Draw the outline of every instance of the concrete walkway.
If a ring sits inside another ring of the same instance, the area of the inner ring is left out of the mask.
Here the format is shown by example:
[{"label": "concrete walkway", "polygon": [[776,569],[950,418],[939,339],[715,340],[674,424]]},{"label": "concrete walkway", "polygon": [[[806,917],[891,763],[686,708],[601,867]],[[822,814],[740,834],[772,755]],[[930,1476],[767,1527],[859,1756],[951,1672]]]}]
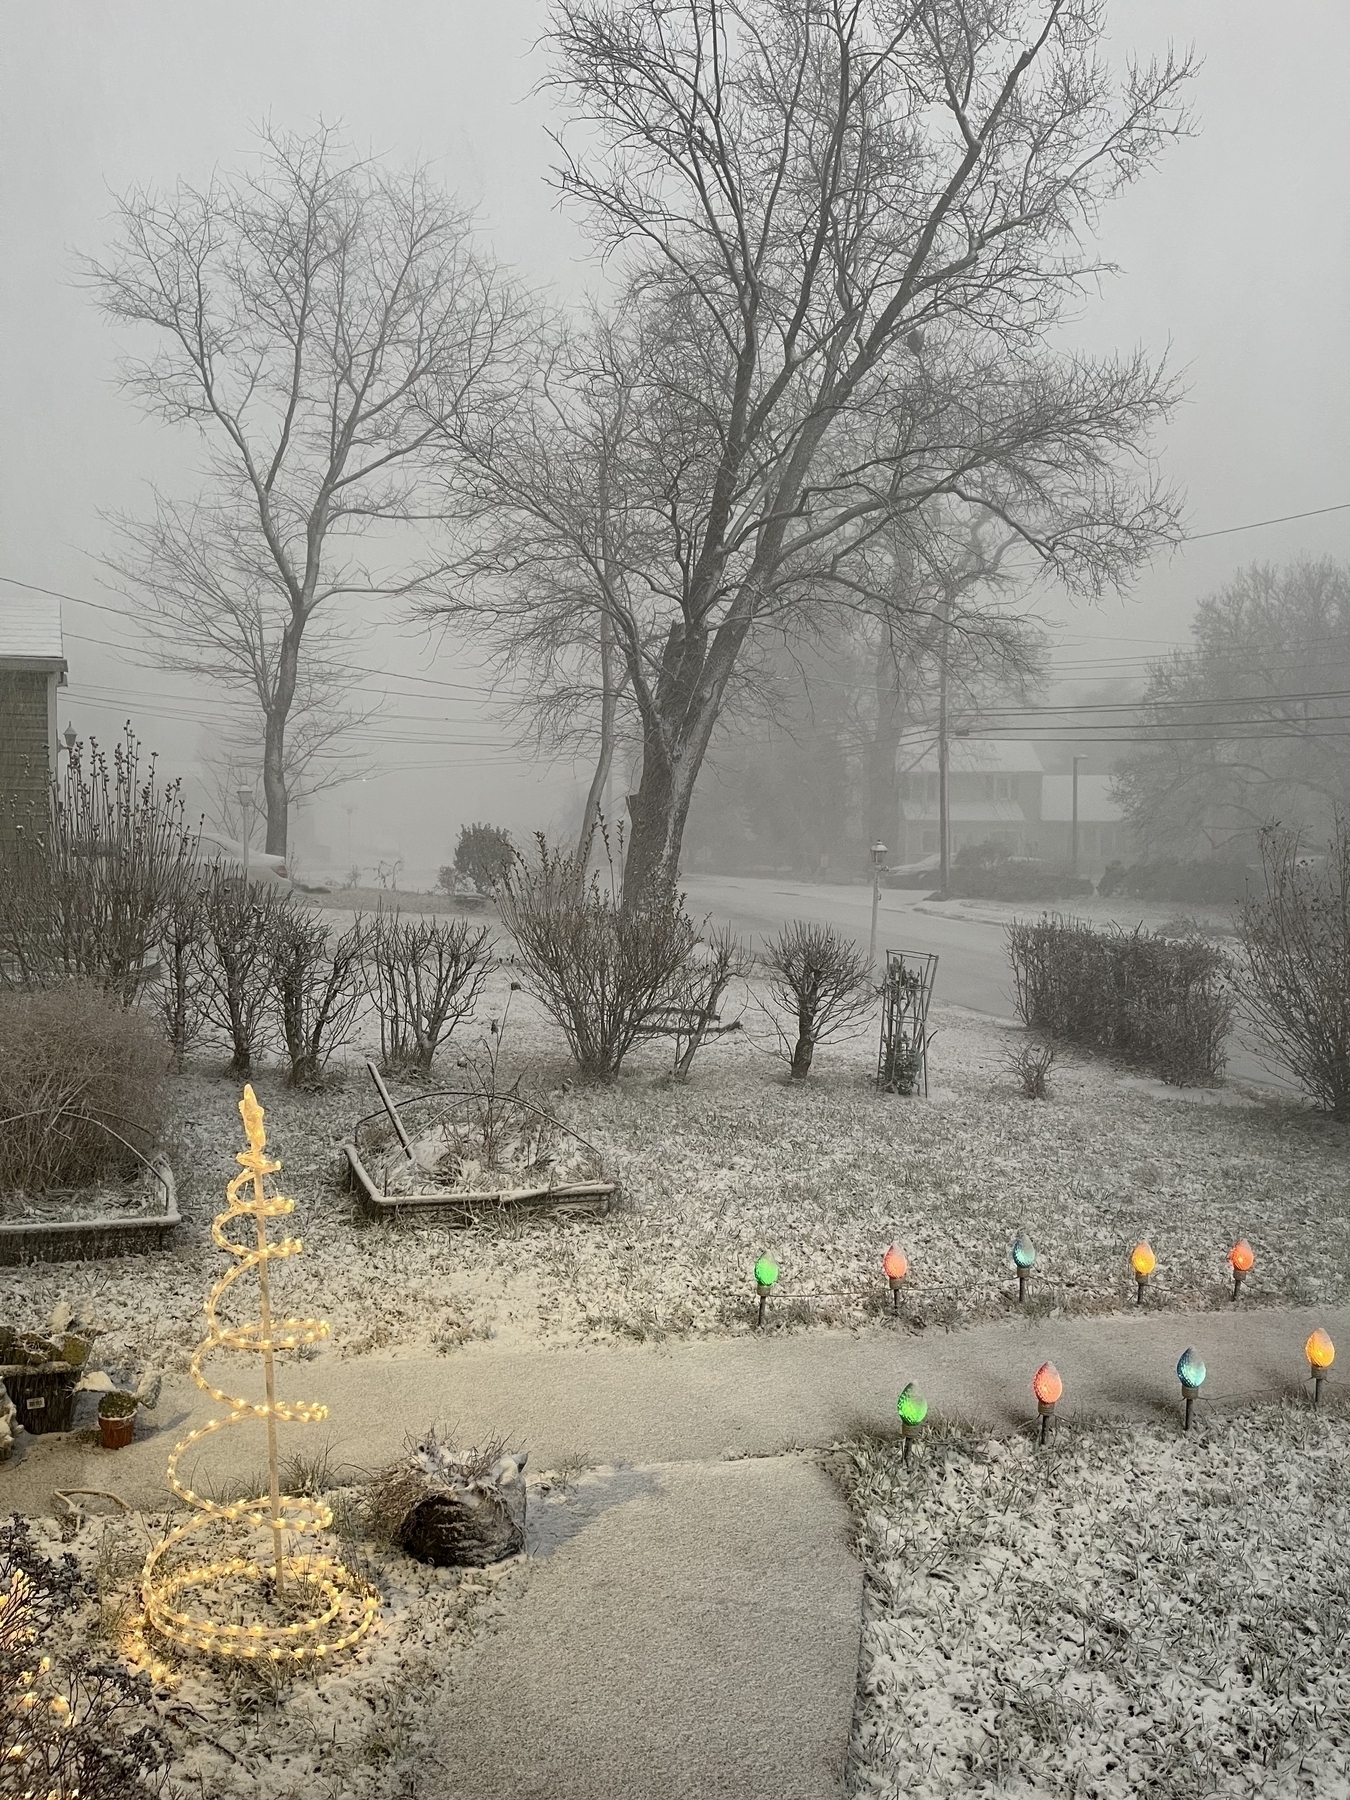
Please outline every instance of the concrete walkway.
[{"label": "concrete walkway", "polygon": [[[288,1428],[285,1447],[310,1452],[327,1436],[334,1458],[373,1468],[398,1453],[407,1437],[437,1419],[471,1442],[495,1434],[530,1449],[533,1473],[575,1458],[598,1466],[567,1507],[568,1529],[559,1537],[554,1507],[539,1508],[525,1589],[502,1627],[466,1657],[446,1729],[442,1777],[427,1771],[424,1800],[633,1800],[658,1794],[672,1799],[823,1800],[838,1791],[853,1704],[862,1576],[850,1553],[844,1504],[811,1452],[865,1430],[895,1430],[895,1395],[910,1380],[929,1397],[934,1417],[967,1417],[999,1432],[1033,1416],[1030,1379],[1042,1360],[1053,1359],[1066,1382],[1062,1418],[1180,1416],[1175,1360],[1192,1345],[1209,1365],[1202,1408],[1297,1391],[1307,1372],[1301,1347],[1317,1323],[1350,1346],[1350,1308],[1297,1311],[1241,1304],[1210,1313],[1135,1312],[1083,1319],[1020,1318],[949,1334],[878,1327],[855,1333],[811,1331],[619,1349],[503,1351],[485,1343],[446,1358],[343,1362],[332,1354],[285,1369],[283,1393],[330,1405],[326,1428]],[[212,1412],[185,1377],[166,1379],[156,1429],[122,1452],[104,1452],[69,1436],[21,1440],[22,1453],[0,1469],[0,1506],[50,1513],[53,1488],[109,1488],[134,1507],[162,1506],[164,1460],[171,1441]],[[216,1479],[236,1479],[261,1466],[261,1427],[243,1426],[214,1440]]]}]

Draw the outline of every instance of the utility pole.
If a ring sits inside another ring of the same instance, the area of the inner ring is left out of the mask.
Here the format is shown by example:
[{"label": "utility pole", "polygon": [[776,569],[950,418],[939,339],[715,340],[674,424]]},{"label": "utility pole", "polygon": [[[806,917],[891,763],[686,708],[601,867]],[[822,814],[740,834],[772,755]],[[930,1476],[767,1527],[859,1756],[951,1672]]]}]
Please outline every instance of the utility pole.
[{"label": "utility pole", "polygon": [[1079,763],[1087,758],[1081,754],[1075,754],[1072,759],[1072,815],[1071,838],[1071,862],[1074,875],[1078,874],[1079,843]]},{"label": "utility pole", "polygon": [[938,751],[940,896],[944,900],[948,894],[950,870],[950,830],[948,716],[948,667],[950,620],[952,597],[949,592],[944,601],[941,625],[939,664]]},{"label": "utility pole", "polygon": [[250,845],[253,798],[251,789],[240,787],[236,792],[241,811],[242,825],[242,849],[243,879],[246,885],[250,878]]}]

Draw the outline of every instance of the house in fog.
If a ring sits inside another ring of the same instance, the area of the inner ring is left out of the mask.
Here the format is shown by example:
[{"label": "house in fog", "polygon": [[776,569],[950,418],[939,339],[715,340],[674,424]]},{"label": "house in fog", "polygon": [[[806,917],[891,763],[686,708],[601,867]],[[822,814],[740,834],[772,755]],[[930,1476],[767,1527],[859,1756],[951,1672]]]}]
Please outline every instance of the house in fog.
[{"label": "house in fog", "polygon": [[[1066,863],[1072,855],[1073,775],[1048,773],[1034,744],[1016,740],[953,738],[949,748],[949,806],[951,854],[970,844],[998,843],[1010,854]],[[894,864],[915,863],[939,852],[938,754],[934,745],[900,779],[900,819]],[[1110,777],[1079,773],[1079,863],[1094,867],[1129,853],[1120,809],[1109,796]]]},{"label": "house in fog", "polygon": [[0,833],[11,818],[44,804],[49,785],[57,770],[57,690],[66,683],[67,665],[63,650],[60,601],[42,595],[17,599],[0,597]]}]

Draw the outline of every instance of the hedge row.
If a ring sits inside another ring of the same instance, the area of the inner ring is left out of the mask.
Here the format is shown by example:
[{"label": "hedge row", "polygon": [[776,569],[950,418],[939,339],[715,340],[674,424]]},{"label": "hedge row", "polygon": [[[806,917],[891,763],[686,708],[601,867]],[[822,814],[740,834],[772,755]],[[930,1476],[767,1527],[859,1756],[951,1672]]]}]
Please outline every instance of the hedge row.
[{"label": "hedge row", "polygon": [[1129,1062],[1150,1068],[1171,1084],[1185,1086],[1217,1081],[1227,1060],[1224,1045],[1235,1006],[1225,978],[1226,962],[1220,951],[1198,938],[1164,939],[1142,930],[1096,930],[1079,921],[1057,917],[1010,925],[1007,938],[1019,1013],[1025,1024],[1068,1042],[1113,1053]]}]

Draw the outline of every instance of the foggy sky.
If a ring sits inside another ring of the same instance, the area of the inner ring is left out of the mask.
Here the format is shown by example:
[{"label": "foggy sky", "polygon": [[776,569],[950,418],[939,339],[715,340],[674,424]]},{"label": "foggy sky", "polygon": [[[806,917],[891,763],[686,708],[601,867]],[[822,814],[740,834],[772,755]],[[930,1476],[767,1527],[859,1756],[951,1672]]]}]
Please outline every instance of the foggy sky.
[{"label": "foggy sky", "polygon": [[[110,195],[138,182],[201,181],[251,152],[250,126],[267,115],[282,129],[340,120],[355,143],[400,162],[429,157],[445,184],[482,207],[482,224],[500,256],[532,281],[579,294],[592,279],[576,229],[547,188],[549,97],[530,94],[544,63],[531,49],[547,18],[542,0],[404,0],[375,7],[346,0],[231,0],[229,7],[168,0],[0,0],[0,573],[120,607],[101,585],[97,557],[110,546],[109,511],[145,511],[152,480],[170,491],[192,491],[201,450],[189,434],[147,423],[114,385],[115,340],[74,280],[73,251],[98,252],[107,241]],[[1252,0],[1113,0],[1113,45],[1149,52],[1192,40],[1206,61],[1193,92],[1199,131],[1103,218],[1098,245],[1123,271],[1070,330],[1071,339],[1098,351],[1142,345],[1186,371],[1190,397],[1159,447],[1165,472],[1189,491],[1189,527],[1198,533],[1350,500],[1350,361],[1346,348],[1350,110],[1344,104],[1350,21],[1345,0],[1304,0],[1280,9]],[[418,869],[445,860],[460,822],[485,815],[523,829],[558,821],[585,772],[537,770],[502,760],[505,732],[469,695],[393,684],[386,715],[423,714],[400,729],[461,741],[424,750],[390,741],[379,748],[389,762],[445,762],[442,771],[391,776],[320,802],[319,830],[344,862],[348,803],[359,861],[400,849]],[[1196,542],[1143,572],[1130,599],[1088,608],[1041,595],[1040,608],[1065,623],[1056,665],[1074,679],[1134,672],[1144,655],[1184,638],[1193,603],[1242,563],[1308,554],[1350,556],[1350,513]],[[196,757],[205,714],[187,679],[137,667],[108,646],[134,641],[134,627],[105,611],[66,606],[71,683],[60,719],[110,738],[127,712],[168,764]],[[475,671],[452,649],[383,628],[371,666],[473,685]]]}]

